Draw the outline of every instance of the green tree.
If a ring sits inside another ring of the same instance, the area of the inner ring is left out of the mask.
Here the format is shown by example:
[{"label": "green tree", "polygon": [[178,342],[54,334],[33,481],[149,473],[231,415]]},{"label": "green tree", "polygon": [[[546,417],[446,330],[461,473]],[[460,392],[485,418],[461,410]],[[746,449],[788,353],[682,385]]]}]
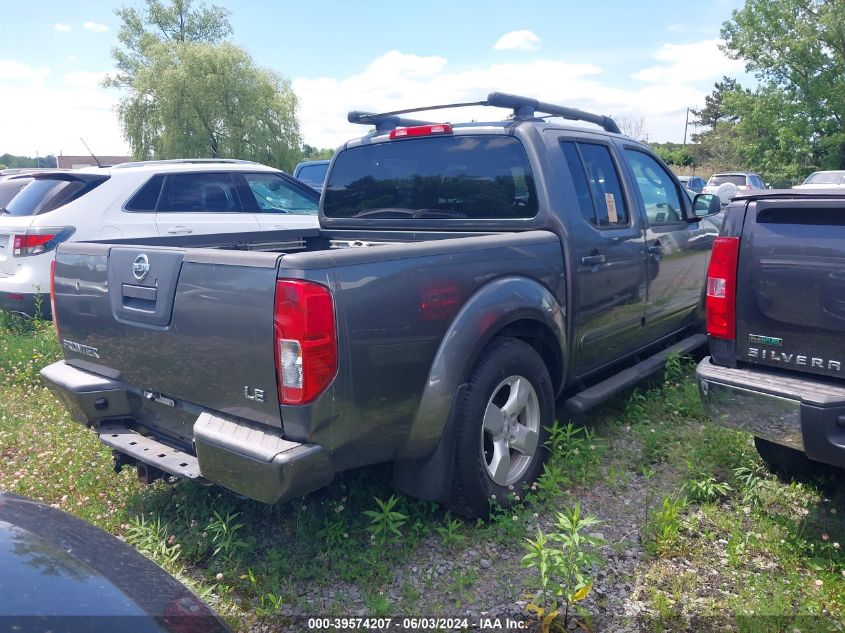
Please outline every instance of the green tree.
[{"label": "green tree", "polygon": [[713,92],[705,97],[705,104],[703,108],[697,109],[692,109],[691,112],[694,116],[693,125],[700,128],[705,128],[705,131],[712,130],[719,122],[724,120],[731,121],[736,119],[736,116],[726,111],[724,104],[725,95],[741,89],[736,79],[724,76],[722,80],[715,83]]},{"label": "green tree", "polygon": [[335,150],[327,148],[320,149],[304,143],[302,153],[302,160],[323,160],[330,159],[333,157]]},{"label": "green tree", "polygon": [[[744,133],[748,134],[763,121],[756,119],[746,126],[741,117],[767,112],[776,116],[776,122],[766,127],[766,134],[776,139],[748,136],[746,142],[765,142],[770,145],[783,146],[795,139],[805,139],[799,157],[793,162],[802,163],[808,158],[822,167],[845,169],[845,13],[845,3],[840,0],[747,0],[743,8],[733,12],[731,19],[724,24],[721,31],[727,53],[736,59],[744,60],[748,71],[753,73],[761,84],[751,99],[744,97],[735,99]],[[787,165],[780,163],[779,168],[783,171]]]},{"label": "green tree", "polygon": [[150,64],[152,52],[161,42],[191,42],[214,43],[222,42],[233,32],[228,19],[231,12],[214,4],[210,8],[203,3],[193,9],[193,0],[171,0],[168,5],[158,0],[146,0],[145,8],[123,7],[114,12],[123,21],[117,38],[124,48],[113,48],[112,53],[118,72],[117,76],[107,80],[107,85],[119,87],[131,87],[135,75],[141,68]]},{"label": "green tree", "polygon": [[201,5],[194,10],[191,0],[172,0],[167,4],[154,0],[147,0],[145,9],[124,8],[117,11],[123,22],[119,35],[123,48],[112,51],[119,73],[105,84],[127,90],[118,108],[124,134],[136,159],[213,157],[250,159],[290,171],[301,157],[301,140],[296,112],[297,100],[287,80],[271,71],[257,67],[245,50],[224,40],[231,32],[227,10]]}]

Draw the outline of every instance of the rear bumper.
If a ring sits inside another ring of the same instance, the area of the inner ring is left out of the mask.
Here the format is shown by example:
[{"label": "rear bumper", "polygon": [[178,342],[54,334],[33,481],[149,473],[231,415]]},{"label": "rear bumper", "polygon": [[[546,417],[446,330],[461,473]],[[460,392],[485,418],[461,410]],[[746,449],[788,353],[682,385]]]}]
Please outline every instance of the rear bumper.
[{"label": "rear bumper", "polygon": [[50,317],[50,300],[49,295],[43,294],[8,292],[0,291],[0,310],[4,310],[25,315],[33,318],[40,309],[39,317],[46,318]]},{"label": "rear bumper", "polygon": [[[200,411],[193,419],[193,452],[174,450],[173,445],[153,436],[142,436],[132,431],[133,426],[144,423],[145,412],[150,403],[143,393],[120,382],[85,371],[60,361],[43,368],[41,375],[48,387],[67,407],[76,422],[97,429],[101,441],[134,460],[185,478],[200,478],[220,485],[242,495],[267,503],[278,503],[306,494],[324,486],[332,479],[334,473],[330,460],[320,446],[286,441],[276,429],[207,411]],[[173,408],[173,416],[186,416],[185,412]]]},{"label": "rear bumper", "polygon": [[719,424],[747,432],[757,437],[804,452],[811,459],[845,468],[845,387],[812,378],[797,378],[794,373],[779,373],[749,369],[735,369],[713,365],[707,356],[699,364],[696,372],[702,401],[709,416]]}]

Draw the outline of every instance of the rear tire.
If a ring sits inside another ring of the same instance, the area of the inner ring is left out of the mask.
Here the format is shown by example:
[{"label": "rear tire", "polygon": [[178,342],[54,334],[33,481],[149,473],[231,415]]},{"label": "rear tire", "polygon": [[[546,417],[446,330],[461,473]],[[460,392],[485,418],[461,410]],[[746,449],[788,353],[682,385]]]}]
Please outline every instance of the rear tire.
[{"label": "rear tire", "polygon": [[793,480],[805,482],[811,480],[820,473],[822,469],[821,465],[809,459],[800,451],[765,440],[756,436],[754,440],[756,449],[760,457],[769,469],[781,479],[788,482]]},{"label": "rear tire", "polygon": [[554,393],[548,370],[539,354],[528,344],[518,339],[501,337],[494,339],[482,352],[470,376],[464,396],[457,405],[455,458],[451,496],[447,504],[453,512],[470,518],[489,517],[491,502],[506,507],[513,503],[515,495],[523,496],[526,488],[539,476],[545,455],[543,447],[554,419]]}]

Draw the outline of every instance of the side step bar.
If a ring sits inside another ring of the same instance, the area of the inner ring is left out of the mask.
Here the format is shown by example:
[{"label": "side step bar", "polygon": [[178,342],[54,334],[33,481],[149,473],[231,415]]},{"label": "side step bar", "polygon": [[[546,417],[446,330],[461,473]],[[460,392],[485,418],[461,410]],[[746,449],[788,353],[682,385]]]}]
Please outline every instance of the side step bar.
[{"label": "side step bar", "polygon": [[108,422],[100,424],[98,432],[100,441],[112,448],[141,462],[152,466],[170,474],[189,479],[196,479],[201,477],[198,461],[196,457],[162,443],[152,438],[143,436],[133,431],[120,422]]},{"label": "side step bar", "polygon": [[664,368],[669,355],[685,355],[707,343],[707,337],[704,333],[690,336],[634,365],[587,389],[566,400],[564,406],[566,411],[574,415],[582,414],[604,402],[625,389],[633,386],[651,376],[660,372]]}]

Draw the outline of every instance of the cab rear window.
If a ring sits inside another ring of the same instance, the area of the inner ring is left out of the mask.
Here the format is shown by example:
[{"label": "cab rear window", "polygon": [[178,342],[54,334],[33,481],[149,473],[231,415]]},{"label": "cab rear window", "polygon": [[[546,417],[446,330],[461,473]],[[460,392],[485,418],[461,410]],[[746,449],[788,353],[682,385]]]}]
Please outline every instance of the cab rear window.
[{"label": "cab rear window", "polygon": [[523,219],[535,217],[538,209],[535,184],[524,148],[518,139],[508,136],[480,135],[449,136],[423,138],[375,143],[343,151],[337,157],[325,187],[323,209],[325,216],[331,218],[447,219]]}]

